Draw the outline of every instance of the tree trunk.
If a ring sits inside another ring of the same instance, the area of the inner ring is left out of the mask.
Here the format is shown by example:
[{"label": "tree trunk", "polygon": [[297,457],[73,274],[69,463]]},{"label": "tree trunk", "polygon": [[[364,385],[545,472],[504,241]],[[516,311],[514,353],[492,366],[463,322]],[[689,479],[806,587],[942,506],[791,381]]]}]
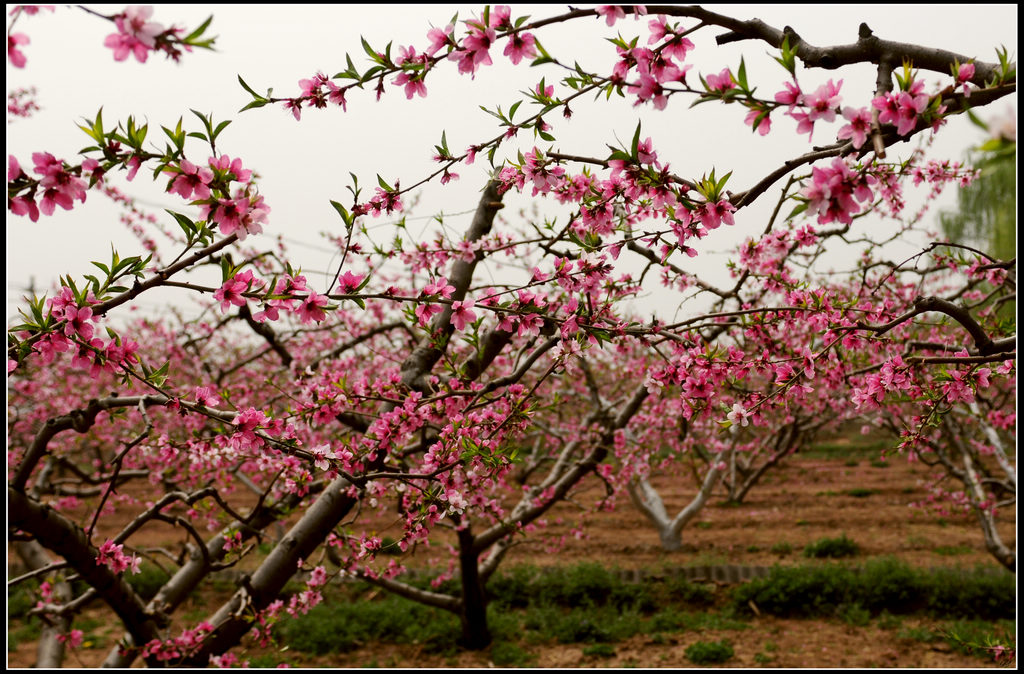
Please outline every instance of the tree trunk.
[{"label": "tree trunk", "polygon": [[487,600],[479,573],[478,556],[474,551],[474,538],[468,527],[459,531],[461,581],[462,587],[462,599],[460,617],[462,628],[462,638],[459,644],[469,650],[480,650],[490,645],[492,638],[487,622],[486,608]]}]

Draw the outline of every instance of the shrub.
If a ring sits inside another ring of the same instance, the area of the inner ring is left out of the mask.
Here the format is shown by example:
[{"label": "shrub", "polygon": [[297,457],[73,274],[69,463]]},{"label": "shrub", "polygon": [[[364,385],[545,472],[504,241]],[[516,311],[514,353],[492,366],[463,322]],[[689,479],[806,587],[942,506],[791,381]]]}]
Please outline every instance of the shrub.
[{"label": "shrub", "polygon": [[786,617],[807,617],[833,614],[840,605],[848,602],[849,590],[853,580],[852,571],[836,566],[788,567],[775,566],[767,577],[753,580],[733,589],[733,605],[736,610],[749,613],[751,601],[763,612]]},{"label": "shrub", "polygon": [[15,586],[13,589],[8,589],[8,619],[21,618],[25,616],[30,609],[34,607],[37,599],[34,595],[39,586],[34,583],[26,583]]},{"label": "shrub", "polygon": [[823,538],[805,547],[804,552],[804,556],[812,558],[836,558],[851,557],[859,554],[859,548],[858,544],[846,537],[845,533],[837,538]]},{"label": "shrub", "polygon": [[866,627],[870,622],[872,612],[858,604],[841,605],[837,613],[838,617],[844,622],[849,625],[857,627]]},{"label": "shrub", "polygon": [[169,575],[159,567],[150,563],[144,562],[140,565],[139,574],[125,574],[125,578],[129,585],[139,594],[141,598],[147,601],[153,598],[164,584],[171,579]]},{"label": "shrub", "polygon": [[685,629],[686,619],[685,615],[672,608],[668,608],[659,612],[652,617],[647,624],[647,629],[648,633],[654,634],[662,632],[670,632],[681,631]]},{"label": "shrub", "polygon": [[728,639],[715,642],[699,641],[686,648],[685,652],[685,656],[692,662],[699,665],[708,664],[716,664],[726,662],[734,656],[734,651]]},{"label": "shrub", "polygon": [[891,612],[910,613],[924,609],[927,601],[925,590],[928,576],[893,557],[867,561],[854,578],[855,584],[852,590],[855,601],[873,613],[879,613],[885,609]]},{"label": "shrub", "polygon": [[793,549],[793,545],[785,541],[776,543],[771,546],[770,551],[775,554],[783,555],[787,555],[791,553]]},{"label": "shrub", "polygon": [[490,579],[486,587],[490,601],[490,605],[506,608],[525,608],[531,603],[535,594],[534,580],[540,572],[537,568],[531,565],[520,565],[499,573]]},{"label": "shrub", "polygon": [[319,655],[349,651],[371,641],[380,641],[392,643],[420,643],[429,652],[440,653],[455,652],[456,640],[461,633],[458,617],[446,611],[422,606],[397,597],[389,597],[381,601],[338,602],[322,603],[296,619],[283,622],[281,627],[282,637],[291,649]]},{"label": "shrub", "polygon": [[1015,576],[999,569],[979,568],[972,573],[961,569],[917,570],[898,560],[881,558],[854,569],[837,565],[801,567],[774,567],[768,577],[753,580],[732,589],[732,608],[738,612],[750,614],[750,601],[762,612],[785,617],[835,616],[842,606],[858,605],[871,613],[905,614],[923,612],[942,618],[970,617],[989,620],[1016,617]]},{"label": "shrub", "polygon": [[664,580],[665,588],[664,596],[668,597],[675,601],[700,607],[705,607],[713,605],[715,600],[715,594],[712,588],[704,584],[696,583],[684,578],[674,576]]},{"label": "shrub", "polygon": [[941,617],[973,618],[987,620],[1016,617],[1016,589],[1015,576],[1001,568],[997,569],[978,567],[972,573],[959,568],[945,568],[932,571],[926,591],[928,610],[934,615]]},{"label": "shrub", "polygon": [[571,567],[554,569],[539,576],[533,585],[536,602],[575,607],[588,605],[593,606],[604,605],[620,581],[602,565],[595,563],[582,563]]}]

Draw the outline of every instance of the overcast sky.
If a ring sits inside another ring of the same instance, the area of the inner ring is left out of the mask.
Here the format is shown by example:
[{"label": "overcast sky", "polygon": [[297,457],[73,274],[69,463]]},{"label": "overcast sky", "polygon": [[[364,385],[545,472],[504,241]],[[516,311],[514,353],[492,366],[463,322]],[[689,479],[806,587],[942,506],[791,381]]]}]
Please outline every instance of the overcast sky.
[{"label": "overcast sky", "polygon": [[[367,67],[359,36],[380,49],[390,40],[395,48],[412,44],[422,52],[430,26],[445,26],[456,11],[465,19],[483,7],[443,5],[157,5],[152,20],[194,28],[212,12],[216,51],[186,54],[179,65],[152,55],[148,63],[115,62],[103,42],[113,25],[67,6],[20,19],[14,31],[29,34],[24,70],[7,65],[8,89],[35,85],[43,110],[30,120],[7,120],[7,149],[28,169],[33,151],[47,151],[72,163],[89,140],[75,125],[102,107],[107,127],[132,115],[151,124],[150,138],[163,142],[159,126],[198,123],[189,108],[234,121],[218,140],[218,148],[261,174],[261,192],[272,209],[268,234],[284,233],[296,260],[318,287],[331,259],[317,233],[339,225],[328,200],[351,203],[344,188],[352,171],[367,186],[375,185],[375,174],[410,185],[432,171],[431,152],[444,130],[455,153],[497,133],[492,119],[478,105],[507,107],[544,75],[551,81],[559,76],[554,70],[512,68],[499,47],[491,51],[496,67],[482,69],[474,79],[456,74],[454,64],[443,64],[427,79],[428,98],[409,101],[395,88],[376,104],[371,90],[349,96],[349,109],[305,110],[299,123],[279,106],[238,113],[250,98],[236,82],[239,74],[258,92],[274,86],[275,95],[297,95],[297,81],[321,70],[330,76],[344,68],[347,51],[361,70]],[[605,144],[629,141],[638,118],[676,174],[696,178],[712,169],[735,172],[728,186],[736,191],[745,189],[783,161],[810,149],[805,137],[795,137],[795,121],[776,113],[770,136],[753,135],[743,124],[744,108],[709,104],[688,110],[689,101],[677,96],[663,112],[622,104],[574,107],[573,121],[551,118],[560,151],[593,156],[607,155]],[[862,20],[880,37],[947,49],[990,62],[1001,44],[1017,57],[1017,5],[896,5],[708,6],[741,19],[758,17],[777,27],[791,25],[805,40],[821,46],[854,42]],[[111,240],[123,256],[137,254],[138,246],[118,222],[118,212],[102,195],[90,193],[87,203],[32,224],[27,218],[7,216],[7,282],[8,316],[32,278],[39,292],[48,290],[60,274],[89,274],[89,260],[108,260]],[[604,37],[647,35],[646,23],[628,18],[607,29],[603,21],[586,20],[539,31],[537,36],[553,55],[596,71],[614,62],[614,48]],[[768,99],[787,77],[761,43],[743,42],[714,47],[714,29],[697,32],[689,61],[699,73],[716,73],[745,56],[750,79]],[[486,177],[486,161],[458,169],[462,179],[443,187],[434,183],[424,189],[413,216],[471,211]],[[775,193],[737,215],[737,228],[716,230],[699,260],[711,277],[721,273],[721,260],[710,255],[761,229]],[[816,70],[800,74],[805,91],[833,77],[843,77],[844,105],[862,106],[869,103],[875,75],[868,66],[836,73]],[[978,129],[957,118],[937,137],[936,154],[956,159],[984,139]],[[132,184],[117,176],[112,182],[161,213],[163,206],[184,211],[180,199],[160,194],[165,181],[151,182],[142,171]],[[512,6],[512,15],[539,18],[560,12],[563,6]],[[830,143],[838,127],[819,124],[813,140]],[[1016,106],[1016,96],[985,111],[988,118]],[[157,311],[159,297],[145,297],[142,307]],[[949,84],[949,79],[928,73],[928,84]],[[91,6],[105,13],[119,12],[123,5]],[[198,161],[209,154],[196,146],[191,151]],[[517,199],[512,205],[528,207],[530,199]],[[529,150],[524,133],[518,147]],[[466,215],[450,219],[457,227]],[[952,193],[942,203],[955,204]]]}]

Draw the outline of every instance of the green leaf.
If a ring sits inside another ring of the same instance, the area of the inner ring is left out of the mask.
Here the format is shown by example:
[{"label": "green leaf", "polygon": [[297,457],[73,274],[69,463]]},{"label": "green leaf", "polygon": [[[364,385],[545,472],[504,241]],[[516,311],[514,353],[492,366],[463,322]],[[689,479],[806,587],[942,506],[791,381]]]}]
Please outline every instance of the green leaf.
[{"label": "green leaf", "polygon": [[255,98],[262,99],[263,97],[258,94],[242,79],[240,75],[237,76],[239,82],[243,88]]},{"label": "green leaf", "polygon": [[808,203],[804,202],[795,207],[790,213],[785,220],[791,220],[798,215],[806,211],[808,207]]},{"label": "green leaf", "polygon": [[182,39],[183,42],[190,43],[194,40],[202,35],[212,22],[213,15],[210,15],[204,22],[191,33]]},{"label": "green leaf", "polygon": [[379,63],[381,62],[381,57],[377,53],[363,37],[360,37],[361,42],[365,52],[367,53],[374,62]]},{"label": "green leaf", "polygon": [[154,372],[150,373],[145,379],[157,387],[162,387],[166,381],[169,365],[169,361],[166,361],[163,366]]},{"label": "green leaf", "polygon": [[231,120],[225,120],[218,124],[212,135],[213,139],[215,140],[222,130],[231,123]]}]

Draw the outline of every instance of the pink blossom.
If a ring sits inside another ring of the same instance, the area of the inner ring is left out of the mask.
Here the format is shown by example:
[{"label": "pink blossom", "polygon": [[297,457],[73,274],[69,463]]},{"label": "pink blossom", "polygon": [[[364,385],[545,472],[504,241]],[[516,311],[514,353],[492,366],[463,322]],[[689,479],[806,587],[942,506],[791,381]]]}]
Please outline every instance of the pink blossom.
[{"label": "pink blossom", "polygon": [[649,21],[650,35],[648,39],[648,45],[656,44],[663,39],[668,39],[660,49],[664,55],[681,61],[685,60],[687,53],[694,48],[694,44],[688,38],[675,35],[668,27],[664,16],[659,16]]},{"label": "pink blossom", "polygon": [[119,574],[126,570],[132,569],[133,573],[138,573],[139,564],[141,560],[134,555],[129,558],[123,551],[123,545],[119,544],[115,544],[112,540],[108,539],[101,546],[98,551],[96,563],[99,566],[108,566],[115,574]]},{"label": "pink blossom", "polygon": [[497,5],[493,6],[489,14],[489,26],[498,30],[505,30],[512,28],[511,15],[511,8],[506,5]]},{"label": "pink blossom", "polygon": [[549,162],[545,159],[540,151],[536,148],[525,153],[525,160],[521,170],[524,178],[533,182],[535,195],[539,193],[546,193],[557,186],[560,181],[564,179],[565,169],[559,166],[549,166]]},{"label": "pink blossom", "polygon": [[462,49],[455,50],[448,54],[448,59],[458,63],[458,71],[463,74],[470,74],[475,77],[475,73],[479,67],[493,64],[489,55],[489,49],[496,39],[496,34],[493,28],[484,28],[479,23],[467,22],[470,28],[469,34],[462,42]]},{"label": "pink blossom", "polygon": [[813,93],[805,95],[803,104],[809,108],[808,117],[811,122],[821,119],[830,122],[835,121],[835,112],[843,98],[838,94],[844,80],[835,83],[830,79],[827,83],[820,86]]},{"label": "pink blossom", "polygon": [[67,634],[58,634],[57,637],[58,641],[66,644],[69,649],[78,649],[84,642],[84,631],[77,629],[73,629]]},{"label": "pink blossom", "polygon": [[207,406],[211,406],[216,403],[217,399],[212,386],[201,386],[195,388],[193,394],[197,405]]},{"label": "pink blossom", "polygon": [[209,198],[211,194],[208,186],[214,178],[213,172],[205,167],[198,167],[187,160],[182,158],[178,173],[171,169],[164,171],[176,176],[167,191],[173,194],[178,194],[185,199],[193,199],[200,200]]},{"label": "pink blossom", "polygon": [[11,212],[17,215],[29,215],[31,222],[37,222],[39,218],[40,212],[38,207],[34,200],[24,197],[18,196],[10,199],[9,205]]},{"label": "pink blossom", "polygon": [[926,109],[928,102],[928,96],[923,93],[924,82],[913,82],[907,91],[899,92],[891,92],[872,100],[872,106],[879,110],[879,122],[897,125],[897,132],[901,135],[905,135],[916,127],[918,115]]},{"label": "pink blossom", "polygon": [[429,29],[427,37],[430,41],[430,47],[426,50],[427,55],[432,56],[438,51],[451,43],[451,35],[454,29],[454,24],[448,24],[444,29],[434,28]]},{"label": "pink blossom", "polygon": [[237,274],[230,279],[224,282],[220,288],[214,294],[214,299],[220,301],[222,311],[227,312],[232,305],[238,306],[242,306],[247,302],[242,293],[247,292],[254,282],[252,271],[247,271]]},{"label": "pink blossom", "polygon": [[344,294],[351,294],[356,292],[362,282],[364,275],[356,275],[351,273],[351,271],[346,271],[341,277],[337,292]]},{"label": "pink blossom", "polygon": [[240,158],[231,159],[228,155],[222,155],[219,157],[210,157],[208,162],[210,169],[233,175],[234,180],[244,183],[250,182],[252,175],[252,171],[244,168]]},{"label": "pink blossom", "polygon": [[703,225],[708,229],[717,229],[723,222],[728,225],[735,225],[732,214],[736,208],[727,200],[724,199],[717,202],[706,202],[699,207],[695,213],[700,219]]},{"label": "pink blossom", "polygon": [[638,159],[641,163],[650,164],[656,163],[657,159],[657,155],[653,148],[652,139],[649,137],[638,143],[637,149]]},{"label": "pink blossom", "polygon": [[339,87],[329,80],[325,84],[329,92],[327,98],[328,101],[334,104],[342,106],[343,110],[347,112],[347,104],[345,96],[344,89]]},{"label": "pink blossom", "polygon": [[605,17],[607,26],[612,27],[617,19],[624,18],[625,16],[625,11],[621,6],[611,5],[603,5],[596,8],[597,14]]},{"label": "pink blossom", "polygon": [[442,306],[435,304],[428,303],[416,305],[415,314],[419,321],[419,326],[426,326],[429,322],[434,314],[440,313],[442,310]]},{"label": "pink blossom", "polygon": [[11,182],[24,175],[24,171],[21,169],[20,164],[15,156],[9,154],[8,182]]},{"label": "pink blossom", "polygon": [[328,304],[328,300],[327,296],[312,292],[305,297],[296,312],[304,324],[315,322],[319,323],[326,318],[326,313],[324,309]]},{"label": "pink blossom", "polygon": [[130,6],[125,8],[124,12],[115,19],[115,24],[119,32],[111,34],[104,40],[104,45],[114,50],[114,57],[116,61],[123,61],[132,53],[140,63],[144,63],[147,59],[149,51],[154,49],[156,45],[156,37],[165,31],[164,27],[159,23],[148,21],[153,12],[152,6]]},{"label": "pink blossom", "polygon": [[523,58],[534,58],[537,54],[535,37],[529,33],[515,33],[509,37],[505,48],[503,54],[508,57],[514,65],[518,65]]},{"label": "pink blossom", "polygon": [[957,83],[962,85],[962,90],[965,97],[969,97],[971,92],[969,85],[970,80],[975,76],[975,67],[973,63],[966,63],[959,66],[956,78]]},{"label": "pink blossom", "polygon": [[18,48],[19,45],[26,45],[30,43],[30,38],[26,35],[22,33],[12,33],[8,35],[8,58],[12,65],[18,68],[23,68],[26,64],[27,60],[24,54]]},{"label": "pink blossom", "polygon": [[90,321],[95,321],[92,310],[88,307],[79,307],[74,305],[69,305],[64,311],[63,318],[65,322],[64,332],[67,337],[77,337],[88,342],[92,337],[94,333],[94,329]]},{"label": "pink blossom", "polygon": [[774,101],[791,106],[803,105],[804,97],[800,88],[796,82],[784,82],[785,90],[778,92],[774,95]]},{"label": "pink blossom", "polygon": [[[763,136],[769,133],[771,125],[771,119],[769,115],[765,115],[760,121],[757,126],[758,133]],[[744,121],[744,123],[753,126],[754,124],[761,115],[763,111],[758,108],[753,108],[748,111]]]},{"label": "pink blossom", "polygon": [[314,457],[314,465],[320,470],[327,471],[330,467],[329,460],[335,458],[334,452],[330,448],[328,445],[321,445],[310,448],[310,452]]},{"label": "pink blossom", "polygon": [[312,570],[308,583],[309,587],[316,587],[326,584],[328,576],[326,570],[323,566],[317,566]]},{"label": "pink blossom", "polygon": [[708,91],[716,91],[725,92],[735,88],[735,84],[729,68],[725,68],[717,75],[708,75],[705,79]]},{"label": "pink blossom", "polygon": [[467,300],[465,301],[456,301],[452,303],[452,310],[451,319],[456,329],[461,330],[465,329],[466,324],[476,320],[476,314],[471,310],[475,303],[473,300]]},{"label": "pink blossom", "polygon": [[126,179],[130,181],[134,180],[138,171],[141,166],[141,162],[140,158],[136,156],[132,156],[125,164],[128,169]]},{"label": "pink blossom", "polygon": [[841,127],[837,135],[837,139],[851,139],[854,148],[858,149],[863,146],[871,130],[871,124],[872,120],[870,111],[866,108],[857,109],[850,107],[846,107],[843,111],[842,115],[850,123]]},{"label": "pink blossom", "polygon": [[439,277],[434,282],[429,284],[423,288],[420,295],[421,297],[437,295],[446,299],[450,299],[451,295],[455,290],[454,286],[450,285],[446,277]]}]

